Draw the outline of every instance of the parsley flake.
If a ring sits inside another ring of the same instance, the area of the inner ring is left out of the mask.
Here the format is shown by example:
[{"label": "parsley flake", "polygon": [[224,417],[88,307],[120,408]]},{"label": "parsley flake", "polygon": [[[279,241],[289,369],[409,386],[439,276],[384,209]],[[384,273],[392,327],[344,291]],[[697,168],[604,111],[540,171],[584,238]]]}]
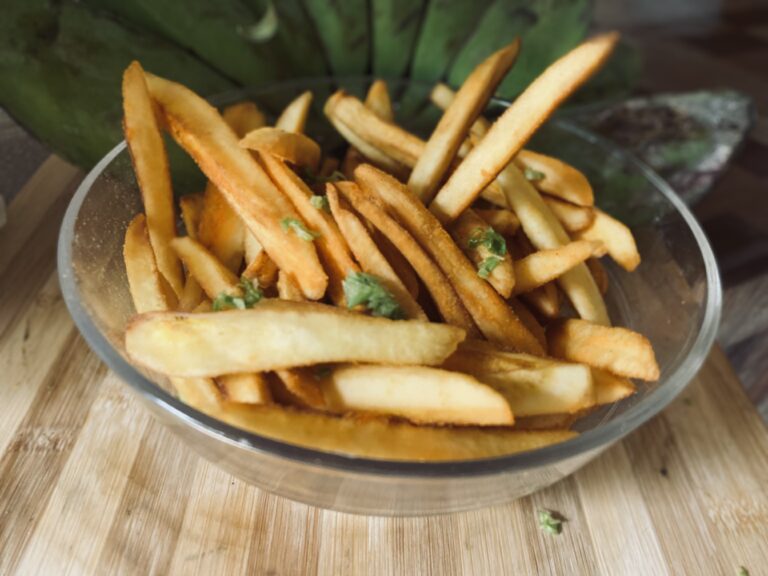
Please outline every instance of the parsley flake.
[{"label": "parsley flake", "polygon": [[363,305],[375,316],[386,317],[392,319],[404,319],[405,315],[395,297],[384,287],[376,276],[360,272],[353,272],[347,276],[343,282],[343,286],[348,308],[352,308],[359,305]]},{"label": "parsley flake", "polygon": [[559,535],[562,531],[562,526],[564,519],[558,514],[548,510],[542,509],[537,512],[539,525],[540,529],[553,535]]},{"label": "parsley flake", "polygon": [[478,266],[478,275],[480,278],[487,279],[493,271],[502,261],[502,259],[496,256],[489,256],[480,262]]},{"label": "parsley flake", "polygon": [[527,180],[533,182],[542,180],[545,178],[545,174],[542,172],[526,166],[524,169],[524,175]]},{"label": "parsley flake", "polygon": [[326,195],[312,195],[310,199],[312,206],[319,210],[330,213],[330,207],[328,199]]},{"label": "parsley flake", "polygon": [[281,227],[285,233],[291,230],[301,239],[307,241],[312,241],[321,234],[308,229],[299,219],[287,217],[281,220]]},{"label": "parsley flake", "polygon": [[487,249],[490,253],[496,256],[504,256],[507,252],[507,248],[506,241],[502,235],[495,231],[491,226],[485,229],[479,228],[474,230],[468,242],[469,249],[476,249],[482,246]]},{"label": "parsley flake", "polygon": [[739,567],[738,576],[750,576],[750,574],[748,570],[743,566],[741,566]]},{"label": "parsley flake", "polygon": [[242,277],[238,286],[242,291],[242,296],[231,295],[223,292],[216,297],[212,303],[212,311],[218,311],[233,309],[238,309],[243,310],[252,307],[262,299],[263,294],[259,288],[252,283],[248,278]]}]

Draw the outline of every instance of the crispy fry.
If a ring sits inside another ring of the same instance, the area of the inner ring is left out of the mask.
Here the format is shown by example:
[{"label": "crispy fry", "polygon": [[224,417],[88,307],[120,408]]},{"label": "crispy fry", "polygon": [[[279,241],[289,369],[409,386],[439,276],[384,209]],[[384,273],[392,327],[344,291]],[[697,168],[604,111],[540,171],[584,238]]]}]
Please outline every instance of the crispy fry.
[{"label": "crispy fry", "polygon": [[[449,233],[463,252],[473,263],[477,270],[477,274],[484,278],[505,299],[511,295],[515,284],[515,273],[510,253],[506,247],[506,242],[502,236],[490,236],[498,233],[472,210],[468,208],[449,228]],[[482,241],[490,237],[497,252],[495,253]],[[488,267],[488,262],[495,263]]]},{"label": "crispy fry", "polygon": [[182,220],[187,234],[192,238],[196,240],[203,209],[204,198],[204,194],[197,193],[195,194],[188,194],[181,197],[179,201]]},{"label": "crispy fry", "polygon": [[224,120],[232,129],[239,138],[252,131],[266,125],[266,118],[254,102],[244,101],[239,103],[228,106],[222,112],[222,116]]},{"label": "crispy fry", "polygon": [[571,319],[557,322],[549,326],[547,334],[551,352],[554,356],[606,370],[619,376],[654,381],[659,379],[659,369],[652,346],[643,335],[625,328],[602,326],[578,319]]},{"label": "crispy fry", "polygon": [[283,271],[278,271],[277,289],[279,298],[290,301],[300,302],[305,300],[298,286],[295,281],[290,275]]},{"label": "crispy fry", "polygon": [[418,298],[420,290],[419,280],[417,274],[407,260],[398,249],[378,230],[369,226],[374,241],[379,249],[403,283],[408,291],[414,299]]},{"label": "crispy fry", "polygon": [[218,376],[231,373],[258,372],[332,362],[355,362],[386,363],[399,365],[418,364],[430,365],[439,364],[454,351],[459,342],[464,339],[465,331],[453,326],[408,320],[391,320],[363,315],[331,306],[308,302],[289,302],[275,299],[262,301],[252,309],[227,311],[206,314],[155,313],[138,316],[129,325],[126,334],[126,348],[130,357],[138,364],[162,373],[181,376]]},{"label": "crispy fry", "polygon": [[309,369],[292,369],[290,370],[277,370],[276,373],[281,382],[301,407],[321,409],[326,409],[326,401],[322,392],[319,386],[319,382],[314,377]]},{"label": "crispy fry", "polygon": [[242,221],[238,215],[230,206],[225,198],[214,184],[209,181],[204,194],[203,208],[198,229],[198,239],[223,263],[233,272],[239,269],[243,258],[245,228]]},{"label": "crispy fry", "polygon": [[520,41],[517,39],[510,44],[492,54],[472,71],[441,118],[414,167],[408,181],[408,186],[415,195],[426,203],[431,201],[472,124],[481,112],[505,75],[512,66],[519,51]]},{"label": "crispy fry", "polygon": [[305,91],[288,104],[276,121],[275,128],[294,133],[304,133],[305,128],[311,105],[313,99],[313,95],[311,91]]},{"label": "crispy fry", "polygon": [[607,292],[609,285],[609,279],[605,268],[598,258],[590,258],[585,262],[592,275],[600,291],[603,295]]},{"label": "crispy fry", "polygon": [[390,122],[394,122],[394,115],[386,81],[379,79],[372,83],[366,95],[365,105],[374,112],[377,116],[386,121]]},{"label": "crispy fry", "polygon": [[591,225],[578,233],[577,237],[582,239],[602,242],[605,246],[609,255],[626,270],[631,272],[640,264],[641,258],[631,231],[627,226],[599,209],[595,209],[595,219]]},{"label": "crispy fry", "polygon": [[273,286],[277,280],[279,270],[274,262],[265,251],[261,251],[245,269],[242,274],[245,278],[257,281],[259,286],[264,288]]},{"label": "crispy fry", "polygon": [[405,228],[418,239],[423,248],[429,252],[448,279],[483,334],[490,340],[505,346],[536,354],[543,354],[542,346],[488,283],[478,276],[477,272],[438,221],[409,190],[393,178],[369,165],[362,165],[355,172],[356,182],[370,194],[378,196],[397,216]]},{"label": "crispy fry", "polygon": [[248,373],[246,374],[231,374],[222,376],[216,379],[217,384],[222,391],[227,401],[232,402],[250,404],[267,404],[272,401],[271,394],[267,381],[263,374],[259,373]]},{"label": "crispy fry", "polygon": [[469,313],[441,270],[432,260],[413,237],[395,220],[387,213],[379,199],[374,195],[359,188],[356,184],[348,182],[339,182],[335,186],[355,208],[398,248],[422,280],[445,322],[465,329],[469,335],[479,334]]},{"label": "crispy fry", "polygon": [[334,219],[346,241],[363,270],[378,277],[386,289],[393,294],[407,318],[427,321],[427,316],[408,291],[405,286],[376,245],[365,226],[355,214],[340,205],[338,193],[332,184],[327,184],[327,195]]},{"label": "crispy fry", "polygon": [[566,98],[595,72],[608,57],[618,39],[618,34],[610,33],[597,36],[586,41],[549,66],[512,104],[492,126],[485,136],[472,150],[440,190],[429,207],[443,223],[454,220],[504,168],[526,143],[536,130]]},{"label": "crispy fry", "polygon": [[514,421],[510,406],[501,394],[468,375],[431,368],[411,366],[403,367],[362,365],[338,367],[327,377],[322,380],[320,385],[329,410],[338,413],[354,411],[402,417],[416,423],[428,423],[462,425],[511,425]]},{"label": "crispy fry", "polygon": [[537,340],[545,352],[547,348],[546,334],[544,329],[530,310],[524,304],[514,297],[512,297],[507,302],[509,306],[522,323]]},{"label": "crispy fry", "polygon": [[131,222],[126,230],[123,253],[129,284],[129,288],[138,313],[167,310],[175,307],[177,303],[174,292],[167,288],[157,267],[154,253],[151,246],[146,223],[146,217],[142,214],[138,214]]},{"label": "crispy fry", "polygon": [[514,260],[514,271],[516,282],[514,289],[515,294],[528,292],[554,280],[577,265],[585,261],[598,250],[597,243],[586,241],[575,241],[558,248],[537,251],[521,259]]},{"label": "crispy fry", "polygon": [[342,282],[349,273],[359,271],[359,268],[351,256],[349,249],[332,216],[322,208],[318,209],[311,202],[313,192],[297,175],[280,160],[267,154],[260,154],[259,159],[267,172],[280,189],[290,200],[297,211],[307,223],[309,228],[320,234],[315,241],[316,247],[329,279],[329,292],[334,302],[343,305],[344,297]]},{"label": "crispy fry", "polygon": [[242,295],[238,285],[238,278],[200,243],[188,237],[180,237],[172,240],[172,246],[183,262],[194,279],[198,282],[209,298],[214,299],[222,293],[232,295]]},{"label": "crispy fry", "polygon": [[533,290],[526,293],[520,294],[520,298],[541,317],[548,319],[558,318],[560,311],[560,301],[558,289],[555,283],[549,282]]},{"label": "crispy fry", "polygon": [[188,274],[183,291],[178,303],[178,309],[187,312],[195,310],[205,297],[203,289],[194,277],[190,274]]},{"label": "crispy fry", "polygon": [[239,145],[243,148],[258,152],[264,155],[271,155],[296,166],[306,168],[313,172],[318,170],[322,152],[318,144],[308,137],[300,133],[290,132],[270,127],[263,127],[248,133],[240,140]]},{"label": "crispy fry", "polygon": [[265,254],[263,247],[253,235],[247,232],[244,237],[244,255],[245,261],[249,264],[258,258],[263,254]]},{"label": "crispy fry", "polygon": [[511,236],[515,235],[520,226],[520,222],[516,215],[511,210],[505,209],[475,209],[474,212],[496,231],[504,236]]},{"label": "crispy fry", "polygon": [[[450,106],[456,96],[454,90],[444,83],[437,83],[433,88],[430,94],[430,99],[439,109],[446,110]],[[478,138],[484,137],[491,125],[489,121],[482,116],[478,116],[476,120],[471,124],[470,130],[471,134]]]},{"label": "crispy fry", "polygon": [[212,311],[212,303],[208,298],[204,298],[192,311],[192,313],[204,313]]},{"label": "crispy fry", "polygon": [[515,163],[526,173],[526,168],[533,177],[534,185],[542,192],[580,206],[594,206],[594,196],[592,188],[584,174],[575,168],[556,158],[528,150],[522,149],[516,154]]},{"label": "crispy fry", "polygon": [[636,392],[636,386],[628,379],[597,368],[592,368],[593,381],[595,386],[596,402],[599,405],[611,404],[632,395]]},{"label": "crispy fry", "polygon": [[283,230],[280,223],[286,218],[299,219],[291,204],[274,185],[248,152],[239,147],[234,133],[207,102],[183,86],[146,73],[151,94],[162,110],[174,137],[193,157],[206,175],[219,189],[278,266],[293,275],[308,298],[317,299],[322,297],[327,286],[327,277],[319,261],[313,244]]},{"label": "crispy fry", "polygon": [[[570,242],[570,238],[542,199],[540,194],[513,164],[509,164],[499,175],[499,181],[502,185],[510,205],[520,220],[523,231],[533,245],[540,250],[560,247]],[[584,264],[579,264],[558,278],[558,282],[580,316],[585,319],[602,324],[609,325],[610,321],[603,299],[590,273]]]},{"label": "crispy fry", "polygon": [[592,207],[579,206],[552,196],[541,194],[543,199],[560,222],[565,230],[570,234],[576,233],[583,230],[592,224],[595,218],[595,211]]},{"label": "crispy fry", "polygon": [[[362,162],[354,156],[360,156],[397,177],[403,179],[407,178],[409,170],[406,166],[394,159],[358,134],[349,126],[337,117],[326,112],[327,117],[334,127],[350,145],[352,148],[345,157],[342,167],[342,172],[350,178],[353,170]],[[371,116],[376,117],[371,111]]]},{"label": "crispy fry", "polygon": [[146,214],[146,226],[159,271],[171,286],[177,296],[181,294],[184,282],[181,265],[175,253],[170,247],[170,242],[176,235],[176,219],[168,158],[142,67],[135,60],[124,72],[122,89],[124,118],[123,127]]}]

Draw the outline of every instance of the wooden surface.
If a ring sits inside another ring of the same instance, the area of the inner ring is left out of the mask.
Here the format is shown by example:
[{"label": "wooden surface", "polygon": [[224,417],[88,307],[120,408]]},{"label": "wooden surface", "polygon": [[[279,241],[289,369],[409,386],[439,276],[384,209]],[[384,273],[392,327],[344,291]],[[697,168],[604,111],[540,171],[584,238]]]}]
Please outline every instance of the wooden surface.
[{"label": "wooden surface", "polygon": [[[698,378],[669,409],[573,476],[540,493],[505,506],[440,517],[408,519],[368,518],[323,511],[275,497],[245,484],[200,459],[148,416],[128,390],[88,349],[71,322],[59,293],[54,260],[56,236],[66,203],[82,174],[53,156],[47,160],[9,206],[9,224],[0,231],[0,517],[0,574],[329,574],[735,574],[742,564],[755,576],[765,572],[768,543],[768,433],[719,348],[714,350]],[[561,536],[540,532],[535,514],[540,507],[558,511],[568,519]]]}]

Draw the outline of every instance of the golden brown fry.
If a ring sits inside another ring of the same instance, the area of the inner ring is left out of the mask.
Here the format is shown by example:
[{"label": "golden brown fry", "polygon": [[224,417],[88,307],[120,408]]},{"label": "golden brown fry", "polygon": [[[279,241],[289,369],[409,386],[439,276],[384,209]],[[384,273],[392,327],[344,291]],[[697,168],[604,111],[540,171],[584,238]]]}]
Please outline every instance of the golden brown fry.
[{"label": "golden brown fry", "polygon": [[513,428],[516,430],[527,431],[541,431],[563,429],[568,429],[578,420],[581,415],[591,410],[588,408],[582,411],[571,414],[566,413],[554,414],[545,414],[533,416],[524,416],[517,419]]},{"label": "golden brown fry", "polygon": [[506,166],[539,127],[561,103],[600,67],[610,54],[618,39],[618,34],[610,33],[592,37],[553,63],[519,96],[493,125],[485,136],[472,150],[440,190],[429,207],[441,222],[453,221]]},{"label": "golden brown fry", "polygon": [[191,238],[196,239],[203,210],[204,198],[204,194],[197,193],[195,194],[188,194],[181,197],[179,201],[182,219],[187,233]]},{"label": "golden brown fry", "polygon": [[417,299],[420,291],[418,276],[408,261],[396,247],[378,230],[373,228],[371,233],[375,243],[413,298]]},{"label": "golden brown fry", "polygon": [[592,368],[593,381],[595,386],[596,402],[599,405],[611,404],[632,395],[636,392],[636,386],[628,379],[597,368]]},{"label": "golden brown fry", "polygon": [[533,183],[540,191],[568,202],[582,206],[594,206],[594,196],[592,187],[584,174],[572,166],[556,158],[528,150],[522,148],[515,157],[515,163],[528,175],[532,176]]},{"label": "golden brown fry", "polygon": [[486,223],[503,236],[511,236],[515,235],[520,226],[519,220],[512,210],[504,209],[475,209],[474,212],[483,219]]},{"label": "golden brown fry", "polygon": [[380,200],[374,195],[359,188],[356,184],[349,182],[337,182],[336,187],[354,207],[360,213],[378,229],[393,245],[397,247],[424,283],[445,322],[465,329],[468,334],[475,335],[480,334],[471,317],[456,293],[439,267],[432,260],[413,237],[394,219],[387,213]]},{"label": "golden brown fry", "polygon": [[607,293],[609,285],[609,278],[604,266],[598,258],[590,258],[585,262],[592,275],[600,291],[603,295]]},{"label": "golden brown fry", "polygon": [[329,279],[329,293],[334,302],[342,305],[345,301],[342,284],[348,273],[360,270],[351,255],[349,249],[332,216],[322,208],[315,207],[311,201],[313,191],[282,161],[267,154],[262,154],[258,157],[267,172],[280,189],[290,200],[309,228],[319,234],[315,241],[318,253]]},{"label": "golden brown fry", "polygon": [[585,261],[599,249],[597,243],[586,241],[575,241],[558,248],[537,251],[521,259],[514,260],[514,271],[516,282],[514,289],[515,294],[528,292],[554,280],[577,265]]},{"label": "golden brown fry", "polygon": [[241,291],[238,285],[238,278],[200,243],[188,237],[180,237],[172,240],[172,246],[186,266],[193,278],[198,282],[209,298],[214,299],[222,293],[241,296]]},{"label": "golden brown fry", "polygon": [[224,120],[232,129],[240,139],[246,134],[267,124],[265,116],[254,102],[244,101],[239,103],[228,106],[222,111],[222,116]]},{"label": "golden brown fry", "polygon": [[306,168],[312,172],[316,172],[319,166],[322,152],[318,144],[308,137],[299,133],[290,132],[270,127],[262,127],[247,134],[238,142],[241,147],[266,155],[271,155],[299,167]]},{"label": "golden brown fry", "polygon": [[[444,83],[437,83],[433,88],[430,94],[431,101],[440,109],[445,110],[450,106],[456,96],[456,92]],[[480,139],[485,136],[491,125],[489,121],[482,116],[478,116],[471,126],[470,131],[473,136]]]},{"label": "golden brown fry", "polygon": [[294,369],[290,370],[277,370],[276,373],[281,382],[299,405],[307,408],[322,409],[326,409],[326,402],[318,381],[313,375],[311,369]]},{"label": "golden brown fry", "polygon": [[305,128],[311,105],[313,99],[313,95],[311,91],[305,91],[288,104],[276,121],[275,128],[294,133],[304,133]]},{"label": "golden brown fry", "polygon": [[248,373],[246,374],[231,374],[222,376],[216,379],[217,384],[222,391],[227,401],[232,402],[248,404],[269,404],[272,400],[271,393],[266,379],[263,373]]},{"label": "golden brown fry", "polygon": [[[354,169],[361,163],[360,155],[365,159],[395,176],[402,179],[406,179],[409,173],[409,169],[401,163],[394,159],[358,134],[352,128],[335,116],[331,115],[326,112],[326,116],[343,138],[349,143],[351,148],[345,157],[342,167],[342,172],[349,177]],[[371,111],[370,116],[376,117]]]},{"label": "golden brown fry", "polygon": [[278,271],[277,289],[279,298],[286,300],[298,302],[305,301],[305,300],[298,286],[293,278],[288,274],[283,271]]},{"label": "golden brown fry", "polygon": [[577,238],[602,242],[606,248],[608,255],[627,271],[632,271],[640,264],[641,258],[636,245],[635,240],[629,228],[624,224],[599,209],[595,209],[595,219],[589,227],[577,233]]},{"label": "golden brown fry", "polygon": [[579,206],[542,193],[542,198],[560,222],[565,230],[570,234],[576,233],[583,230],[592,224],[595,218],[595,210],[590,207]]},{"label": "golden brown fry", "polygon": [[364,272],[375,275],[381,280],[382,284],[395,298],[400,305],[406,318],[413,319],[428,320],[426,315],[419,305],[413,298],[405,286],[376,245],[365,226],[355,214],[340,205],[338,193],[332,184],[328,184],[326,188],[329,202],[333,216],[341,232]]},{"label": "golden brown fry", "polygon": [[170,242],[176,235],[176,219],[168,159],[162,135],[156,119],[154,107],[144,76],[144,71],[138,62],[133,61],[124,72],[122,89],[124,118],[123,123],[124,132],[146,213],[146,226],[159,271],[171,286],[177,296],[182,293],[184,280],[181,265],[175,253],[170,247]]},{"label": "golden brown fry", "polygon": [[183,376],[219,376],[223,374],[265,371],[333,362],[360,362],[401,365],[437,365],[450,355],[465,336],[465,331],[454,326],[411,320],[393,320],[359,314],[336,307],[310,302],[291,302],[267,298],[251,309],[225,311],[206,314],[156,313],[140,315],[132,320],[126,332],[126,349],[133,362],[164,374]]},{"label": "golden brown fry", "polygon": [[546,352],[547,348],[546,333],[542,326],[527,306],[514,297],[508,300],[509,306],[515,314],[541,345],[542,349]]},{"label": "golden brown fry", "polygon": [[560,312],[560,303],[559,292],[555,283],[549,282],[540,287],[526,293],[520,295],[520,298],[541,317],[548,319],[553,319],[558,317]]},{"label": "golden brown fry", "polygon": [[520,41],[517,39],[510,44],[492,54],[475,68],[466,79],[438,123],[417,161],[408,180],[408,186],[413,193],[425,203],[431,201],[472,124],[482,111],[504,76],[512,66],[518,54]]},{"label": "golden brown fry", "polygon": [[389,122],[394,122],[394,115],[386,81],[379,79],[372,83],[366,95],[365,106],[374,112],[380,118]]},{"label": "golden brown fry", "polygon": [[123,252],[130,291],[138,313],[167,310],[175,308],[177,303],[174,292],[167,288],[157,267],[154,253],[151,246],[144,214],[138,214],[131,222],[126,231]]},{"label": "golden brown fry", "polygon": [[329,410],[338,413],[353,411],[402,417],[416,423],[491,426],[511,425],[514,421],[513,414],[505,398],[492,388],[465,374],[432,368],[412,366],[404,367],[363,365],[339,367],[321,381],[320,386]]},{"label": "golden brown fry", "polygon": [[208,298],[204,298],[196,307],[192,309],[191,313],[204,313],[212,311],[212,303]]},{"label": "golden brown fry", "polygon": [[344,157],[341,167],[341,171],[347,179],[352,179],[354,171],[358,166],[366,161],[366,159],[358,149],[350,145]]},{"label": "golden brown fry", "polygon": [[645,336],[625,328],[602,326],[578,319],[571,319],[554,323],[548,327],[547,334],[551,352],[554,356],[606,370],[619,376],[654,381],[659,379],[659,369],[652,346]]},{"label": "golden brown fry", "polygon": [[182,147],[190,153],[206,175],[219,189],[278,266],[293,275],[309,299],[322,298],[327,286],[327,277],[320,263],[313,243],[283,230],[281,223],[287,218],[298,219],[298,215],[288,200],[275,186],[249,153],[237,145],[237,137],[212,106],[191,91],[180,85],[146,73],[150,92],[166,118],[172,134]]},{"label": "golden brown fry", "polygon": [[506,240],[500,239],[504,242],[503,253],[495,254],[485,245],[481,243],[488,233],[496,232],[484,220],[471,209],[467,209],[449,228],[449,233],[463,252],[474,264],[478,275],[482,275],[489,259],[497,264],[484,277],[503,298],[509,298],[515,285],[515,273],[510,253],[506,248]]},{"label": "golden brown fry", "polygon": [[278,268],[274,262],[265,251],[261,251],[254,259],[243,271],[242,276],[251,280],[255,279],[260,287],[264,288],[273,286],[276,282],[278,277]]},{"label": "golden brown fry", "polygon": [[489,340],[522,351],[540,355],[544,353],[543,347],[489,284],[479,277],[475,269],[437,220],[415,196],[397,180],[369,165],[362,165],[355,172],[356,181],[368,194],[378,196],[397,216],[404,227],[419,240],[422,247],[430,253],[453,287],[480,330]]},{"label": "golden brown fry", "polygon": [[243,257],[244,247],[243,247],[245,228],[242,221],[238,215],[230,206],[225,198],[214,184],[209,182],[206,187],[198,232],[198,239],[204,245],[226,266],[233,272],[239,270]]},{"label": "golden brown fry", "polygon": [[179,299],[178,308],[179,310],[187,312],[195,310],[201,303],[204,300],[205,296],[203,289],[194,277],[189,273],[187,277],[182,295]]}]

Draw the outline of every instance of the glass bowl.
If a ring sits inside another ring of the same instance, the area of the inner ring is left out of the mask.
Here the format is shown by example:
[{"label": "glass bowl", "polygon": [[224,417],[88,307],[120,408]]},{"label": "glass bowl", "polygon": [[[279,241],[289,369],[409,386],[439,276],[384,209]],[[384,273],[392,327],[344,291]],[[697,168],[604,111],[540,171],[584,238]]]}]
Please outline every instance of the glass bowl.
[{"label": "glass bowl", "polygon": [[[504,503],[541,489],[567,476],[665,408],[693,378],[708,354],[716,333],[721,307],[721,288],[713,254],[703,232],[689,211],[665,182],[639,161],[606,141],[567,122],[555,119],[543,128],[529,147],[557,155],[585,172],[594,184],[598,204],[631,225],[644,261],[632,275],[606,262],[610,279],[607,302],[615,323],[640,331],[651,339],[661,368],[661,380],[653,385],[639,384],[637,395],[593,414],[576,425],[581,434],[570,441],[529,452],[483,460],[434,463],[382,461],[322,452],[277,441],[235,428],[188,407],[135,369],[125,358],[123,329],[133,310],[122,259],[123,234],[130,219],[143,208],[124,142],[118,145],[89,173],[73,198],[64,219],[59,239],[58,266],[63,295],[74,321],[91,348],[131,388],[157,418],[175,432],[196,452],[234,475],[272,493],[317,506],[348,512],[383,515],[414,515],[444,513]],[[268,88],[237,91],[212,99],[218,106],[252,98],[272,116],[303,90],[313,90],[316,96],[307,132],[332,148],[342,143],[322,116],[322,102],[337,84],[358,95],[364,95],[369,79],[331,80],[296,81]],[[393,81],[390,85],[399,122],[417,133],[428,134],[440,113],[426,101],[431,86]],[[178,191],[201,191],[204,181],[173,153],[174,179]],[[491,116],[507,104],[496,100],[488,109]]]}]

